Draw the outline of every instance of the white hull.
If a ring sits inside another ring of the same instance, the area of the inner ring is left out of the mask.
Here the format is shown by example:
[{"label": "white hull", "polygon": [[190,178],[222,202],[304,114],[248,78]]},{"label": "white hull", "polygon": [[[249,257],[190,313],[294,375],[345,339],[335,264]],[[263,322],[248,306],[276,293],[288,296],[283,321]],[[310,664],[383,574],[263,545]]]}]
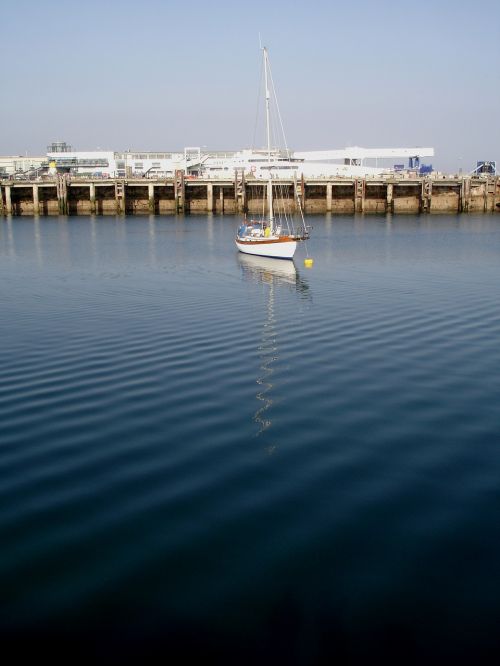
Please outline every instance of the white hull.
[{"label": "white hull", "polygon": [[294,255],[297,245],[297,241],[267,242],[264,240],[257,240],[245,243],[239,242],[237,238],[235,242],[239,251],[245,254],[266,257],[285,259],[292,259]]}]

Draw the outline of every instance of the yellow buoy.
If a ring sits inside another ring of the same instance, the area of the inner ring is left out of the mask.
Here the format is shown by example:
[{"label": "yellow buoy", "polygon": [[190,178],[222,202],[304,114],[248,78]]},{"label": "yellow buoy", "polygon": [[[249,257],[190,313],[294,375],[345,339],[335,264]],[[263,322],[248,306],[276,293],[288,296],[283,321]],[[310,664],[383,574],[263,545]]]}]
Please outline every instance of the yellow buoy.
[{"label": "yellow buoy", "polygon": [[304,265],[307,267],[312,267],[314,262],[312,258],[307,258],[305,259],[304,260]]}]

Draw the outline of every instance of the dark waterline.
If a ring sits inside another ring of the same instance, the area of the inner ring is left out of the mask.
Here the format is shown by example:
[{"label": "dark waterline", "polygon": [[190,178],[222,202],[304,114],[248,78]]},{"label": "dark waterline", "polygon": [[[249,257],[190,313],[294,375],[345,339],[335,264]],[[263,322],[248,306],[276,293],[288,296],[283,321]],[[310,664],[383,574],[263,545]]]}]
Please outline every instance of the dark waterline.
[{"label": "dark waterline", "polygon": [[432,217],[314,217],[309,253],[316,260],[311,271],[303,267],[304,247],[293,264],[252,261],[237,254],[232,239],[239,220],[212,216],[128,218],[16,218],[0,222],[0,634],[4,641],[29,638],[41,645],[80,643],[92,654],[112,658],[153,654],[269,663],[369,663],[383,654],[405,663],[477,661],[488,654],[500,656],[497,626],[500,615],[500,218],[493,215]]}]

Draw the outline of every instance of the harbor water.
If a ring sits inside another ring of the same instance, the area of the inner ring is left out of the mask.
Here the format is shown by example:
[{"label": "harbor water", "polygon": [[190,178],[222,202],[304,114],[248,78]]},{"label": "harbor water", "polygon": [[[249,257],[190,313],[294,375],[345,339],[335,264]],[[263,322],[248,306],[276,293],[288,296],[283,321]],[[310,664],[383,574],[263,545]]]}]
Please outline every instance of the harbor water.
[{"label": "harbor water", "polygon": [[[365,663],[382,653],[408,665],[431,658],[475,662],[500,651],[497,622],[500,616],[500,217],[482,215],[311,217],[312,238],[291,263],[247,258],[237,253],[233,241],[239,220],[228,216],[145,217],[9,218],[0,222],[0,632],[3,645],[78,646],[90,656],[113,658],[153,654],[239,663]],[[315,260],[311,270],[303,266],[306,252]]]}]

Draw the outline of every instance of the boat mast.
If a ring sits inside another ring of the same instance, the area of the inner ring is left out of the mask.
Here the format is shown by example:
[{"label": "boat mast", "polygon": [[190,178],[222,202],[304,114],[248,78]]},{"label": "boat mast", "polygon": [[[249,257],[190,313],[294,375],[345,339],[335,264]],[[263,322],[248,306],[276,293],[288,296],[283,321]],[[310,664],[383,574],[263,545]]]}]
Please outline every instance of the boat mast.
[{"label": "boat mast", "polygon": [[268,82],[268,57],[267,48],[263,46],[264,62],[265,88],[266,106],[266,121],[267,139],[268,161],[268,176],[267,193],[269,216],[270,230],[272,235],[274,231],[273,196],[272,185],[271,158],[270,120],[270,94]]}]

